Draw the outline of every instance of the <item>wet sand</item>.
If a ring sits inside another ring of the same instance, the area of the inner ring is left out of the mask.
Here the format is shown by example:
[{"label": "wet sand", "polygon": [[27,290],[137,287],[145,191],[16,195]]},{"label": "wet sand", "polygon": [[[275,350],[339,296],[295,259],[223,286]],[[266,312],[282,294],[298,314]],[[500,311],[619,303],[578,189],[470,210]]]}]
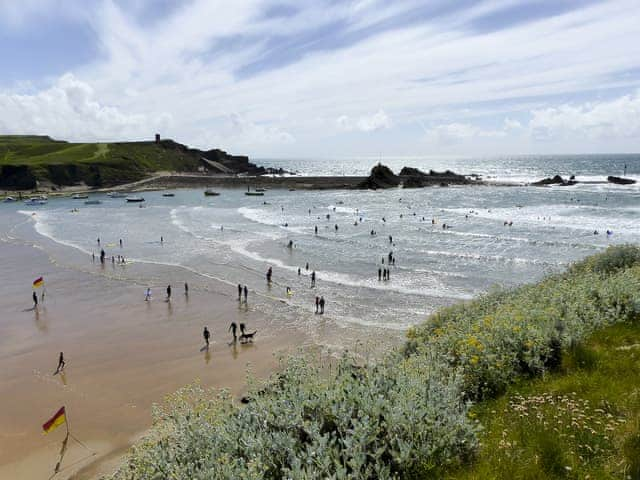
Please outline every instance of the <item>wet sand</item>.
[{"label": "wet sand", "polygon": [[[232,293],[216,293],[216,289],[201,289],[190,283],[190,296],[184,297],[182,283],[173,285],[173,301],[164,302],[164,288],[154,288],[152,302],[143,301],[144,288],[134,283],[76,270],[55,264],[44,251],[24,243],[5,239],[0,245],[3,284],[0,299],[0,426],[0,479],[46,479],[53,474],[65,434],[65,426],[43,436],[41,427],[62,405],[66,406],[71,431],[87,448],[71,439],[57,478],[93,478],[112,471],[128,447],[151,425],[151,405],[198,378],[203,385],[228,388],[239,395],[245,387],[247,363],[258,377],[264,377],[277,366],[276,353],[293,349],[304,340],[302,333],[288,332],[286,338],[260,334],[270,321],[251,307],[240,307]],[[255,344],[230,346],[231,335],[226,331],[231,321],[246,323],[249,331],[259,330]],[[44,276],[47,295],[37,311],[31,310],[31,282],[40,275]],[[60,350],[64,352],[67,363],[64,374],[53,375]],[[213,341],[209,351],[203,351],[203,325],[209,326]],[[228,285],[220,285],[218,291],[229,290]]]}]

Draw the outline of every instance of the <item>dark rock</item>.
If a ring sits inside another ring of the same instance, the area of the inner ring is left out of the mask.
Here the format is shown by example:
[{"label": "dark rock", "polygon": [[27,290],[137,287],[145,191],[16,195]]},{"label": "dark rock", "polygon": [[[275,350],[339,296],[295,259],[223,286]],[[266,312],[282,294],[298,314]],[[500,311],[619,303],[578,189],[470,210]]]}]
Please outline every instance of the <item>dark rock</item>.
[{"label": "dark rock", "polygon": [[3,188],[17,190],[28,190],[36,188],[37,184],[36,177],[28,166],[20,165],[15,166],[11,165],[6,165],[1,167],[0,168],[0,187]]},{"label": "dark rock", "polygon": [[612,176],[608,176],[607,179],[608,182],[621,185],[626,185],[635,184],[636,180],[620,177]]},{"label": "dark rock", "polygon": [[401,170],[400,175],[404,188],[418,188],[433,185],[447,186],[450,184],[469,184],[474,182],[463,175],[457,174],[449,170],[442,172],[431,170],[427,173],[415,168],[409,167],[405,167]]},{"label": "dark rock", "polygon": [[547,178],[540,180],[536,182],[532,182],[531,185],[536,186],[556,185],[563,186],[569,186],[577,184],[578,182],[574,180],[576,176],[571,176],[571,180],[564,180],[560,175],[556,175],[551,178]]},{"label": "dark rock", "polygon": [[359,185],[359,188],[366,189],[391,188],[396,187],[400,184],[400,180],[398,176],[394,174],[392,170],[385,166],[379,163],[379,164],[373,167],[368,178]]}]

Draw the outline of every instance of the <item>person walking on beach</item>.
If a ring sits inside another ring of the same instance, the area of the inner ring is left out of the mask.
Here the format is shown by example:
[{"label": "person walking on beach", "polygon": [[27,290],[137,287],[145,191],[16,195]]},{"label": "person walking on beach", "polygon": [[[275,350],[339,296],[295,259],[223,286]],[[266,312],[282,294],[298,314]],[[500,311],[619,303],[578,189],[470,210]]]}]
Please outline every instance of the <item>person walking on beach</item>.
[{"label": "person walking on beach", "polygon": [[100,245],[101,241],[100,243],[100,239],[98,236],[97,240],[97,244]]},{"label": "person walking on beach", "polygon": [[314,229],[315,235],[319,234],[318,233],[318,229],[317,224]]},{"label": "person walking on beach", "polygon": [[297,272],[298,276],[302,275],[301,274],[301,270],[300,267],[298,267]]},{"label": "person walking on beach", "polygon": [[320,314],[324,314],[325,304],[325,300],[323,296],[321,296],[320,299],[319,303],[320,309]]},{"label": "person walking on beach", "polygon": [[203,331],[203,335],[205,342],[207,350],[209,347],[210,342],[209,341],[210,337],[210,333],[207,327],[208,326],[205,326]]},{"label": "person walking on beach", "polygon": [[172,286],[168,285],[166,291],[167,297],[167,301],[170,301],[171,297],[171,287]]},{"label": "person walking on beach", "polygon": [[309,269],[309,263],[307,262],[305,266],[305,270],[308,271]]},{"label": "person walking on beach", "polygon": [[236,335],[237,328],[237,324],[234,322],[232,322],[229,327],[228,331],[231,331],[233,336],[233,342],[235,343],[237,340],[237,333]]},{"label": "person walking on beach", "polygon": [[245,335],[245,328],[246,328],[244,323],[240,323],[239,326],[239,330],[240,328],[241,335]]},{"label": "person walking on beach", "polygon": [[382,269],[380,268],[378,268],[378,281],[381,281],[382,273]]},{"label": "person walking on beach", "polygon": [[32,297],[34,304],[33,310],[37,309],[38,303],[38,299],[37,295],[35,291],[33,291],[32,293]]},{"label": "person walking on beach", "polygon": [[64,368],[66,364],[66,361],[65,363],[63,352],[60,352],[59,357],[59,361],[55,372],[54,375],[62,371]]},{"label": "person walking on beach", "polygon": [[245,285],[243,290],[244,294],[244,300],[245,304],[247,303],[248,293],[248,287]]},{"label": "person walking on beach", "polygon": [[160,238],[160,243],[163,244],[164,240],[162,235]]},{"label": "person walking on beach", "polygon": [[92,263],[95,263],[95,254],[96,253],[92,252]]},{"label": "person walking on beach", "polygon": [[188,296],[189,292],[189,289],[188,284],[186,281],[184,284],[184,292],[185,296]]},{"label": "person walking on beach", "polygon": [[267,283],[269,284],[271,283],[272,273],[272,267],[269,267],[269,268],[266,275]]},{"label": "person walking on beach", "polygon": [[315,270],[314,270],[311,275],[311,286],[312,288],[315,287],[316,283],[316,275]]},{"label": "person walking on beach", "polygon": [[101,265],[105,263],[105,257],[106,255],[104,249],[101,249],[100,258]]},{"label": "person walking on beach", "polygon": [[151,298],[151,289],[149,286],[146,290],[145,295],[144,301],[149,301]]},{"label": "person walking on beach", "polygon": [[318,314],[319,312],[319,302],[320,300],[318,296],[316,296],[315,299],[315,314]]},{"label": "person walking on beach", "polygon": [[242,302],[242,288],[241,284],[238,284],[238,301]]},{"label": "person walking on beach", "polygon": [[387,281],[391,280],[390,279],[390,269],[387,269]]},{"label": "person walking on beach", "polygon": [[121,238],[119,241],[119,245],[121,249],[123,246],[123,242]]}]

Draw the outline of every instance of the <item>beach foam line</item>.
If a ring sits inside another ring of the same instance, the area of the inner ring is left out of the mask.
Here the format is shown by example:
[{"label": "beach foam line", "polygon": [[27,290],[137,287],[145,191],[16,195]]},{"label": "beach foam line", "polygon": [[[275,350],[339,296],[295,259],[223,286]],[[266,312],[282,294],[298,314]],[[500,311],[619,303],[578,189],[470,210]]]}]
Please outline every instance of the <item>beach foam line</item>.
[{"label": "beach foam line", "polygon": [[[355,287],[367,288],[375,290],[389,291],[425,297],[463,299],[469,299],[473,297],[473,294],[469,294],[457,292],[436,292],[431,289],[416,289],[395,287],[393,283],[379,284],[378,279],[364,280],[355,279],[347,274],[329,271],[316,270],[316,279],[339,285]],[[247,249],[247,245],[236,245],[231,248],[235,252],[246,257],[262,263],[284,269],[297,275],[297,266],[289,265],[278,259],[265,257],[256,252],[251,251]],[[310,275],[306,271],[305,275]]]}]

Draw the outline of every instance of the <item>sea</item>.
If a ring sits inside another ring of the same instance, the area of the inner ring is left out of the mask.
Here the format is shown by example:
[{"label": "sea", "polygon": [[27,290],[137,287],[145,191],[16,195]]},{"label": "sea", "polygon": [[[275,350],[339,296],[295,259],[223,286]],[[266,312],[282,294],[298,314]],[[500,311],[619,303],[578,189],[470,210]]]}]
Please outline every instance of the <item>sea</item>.
[{"label": "sea", "polygon": [[[296,191],[270,189],[262,196],[245,196],[244,190],[219,188],[219,197],[204,196],[203,189],[177,189],[172,197],[162,196],[169,191],[143,192],[144,204],[129,203],[102,193],[89,195],[103,203],[94,206],[69,198],[51,198],[46,205],[32,207],[22,203],[0,204],[0,235],[37,244],[48,251],[55,262],[90,272],[122,278],[143,293],[148,284],[161,289],[171,280],[180,291],[180,281],[188,281],[194,290],[222,289],[234,302],[238,284],[248,286],[251,305],[269,317],[274,331],[294,327],[305,330],[316,342],[346,349],[356,338],[402,337],[407,329],[443,306],[467,300],[495,288],[508,288],[538,280],[610,245],[640,242],[640,155],[575,155],[459,158],[255,159],[256,164],[283,168],[299,175],[364,175],[379,161],[398,171],[403,166],[480,175],[490,185],[434,187],[420,189]],[[532,187],[523,184],[557,174],[584,182],[573,186]],[[125,256],[126,263],[99,269],[91,258],[103,249],[109,257]],[[622,186],[603,182],[611,174],[639,180],[635,185]],[[325,315],[315,315],[315,296],[325,297]],[[378,270],[390,268],[390,280],[379,280]],[[264,276],[270,267],[274,273],[269,286]],[[311,272],[316,272],[316,286],[311,285]],[[507,187],[490,182],[514,184]]]}]

